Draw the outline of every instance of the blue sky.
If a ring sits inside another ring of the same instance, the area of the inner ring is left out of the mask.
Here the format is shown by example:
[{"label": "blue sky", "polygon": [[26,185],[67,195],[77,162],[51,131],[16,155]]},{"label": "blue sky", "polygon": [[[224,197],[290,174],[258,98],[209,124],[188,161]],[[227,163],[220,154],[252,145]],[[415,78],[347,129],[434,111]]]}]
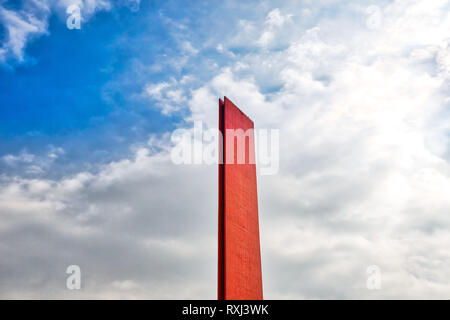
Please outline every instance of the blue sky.
[{"label": "blue sky", "polygon": [[[41,34],[29,33],[21,51],[21,57],[9,52],[0,65],[1,99],[2,103],[0,133],[2,140],[0,155],[17,154],[21,152],[37,154],[48,152],[48,147],[64,148],[64,154],[54,165],[61,164],[64,168],[59,174],[72,173],[86,162],[93,166],[127,156],[130,143],[143,143],[151,133],[159,134],[182,124],[189,111],[182,107],[170,114],[162,114],[153,100],[140,97],[146,84],[182,79],[184,75],[196,76],[187,86],[186,95],[211,77],[230,62],[230,57],[225,57],[216,50],[229,23],[234,24],[243,18],[265,19],[265,10],[252,10],[252,1],[239,5],[231,3],[220,4],[204,0],[181,6],[175,1],[120,1],[105,9],[100,0],[97,8],[84,19],[81,30],[68,30],[65,21],[67,17],[62,3],[49,2],[49,12],[44,15],[46,29]],[[27,1],[5,1],[2,8],[16,12],[33,12]],[[233,54],[250,53],[256,49],[244,43],[236,43],[227,49]],[[268,92],[279,89],[279,84],[263,83],[262,90]],[[8,35],[3,24],[2,37],[4,42],[8,42]],[[235,55],[231,60],[238,60]]]},{"label": "blue sky", "polygon": [[[254,120],[256,127],[280,130],[280,170],[273,176],[258,175],[258,183],[264,294],[267,299],[350,298],[448,298],[450,294],[449,252],[450,126],[450,40],[449,0],[340,1],[336,0],[228,1],[65,0],[0,1],[0,245],[0,280],[0,298],[190,298],[216,298],[217,168],[213,165],[176,165],[170,159],[171,135],[176,128],[192,129],[194,121],[203,121],[204,128],[217,128],[217,98],[226,95]],[[65,290],[66,266],[77,263],[84,274],[82,291]],[[81,30],[66,28],[66,8],[77,4],[82,16]],[[381,290],[369,290],[366,285],[368,267],[378,265],[383,281]]]},{"label": "blue sky", "polygon": [[[109,160],[122,156],[130,142],[145,140],[150,132],[157,133],[172,127],[182,119],[178,116],[166,117],[152,107],[153,101],[132,98],[139,94],[145,81],[159,81],[184,74],[185,70],[174,70],[169,65],[154,71],[150,70],[136,77],[137,64],[154,64],[165,55],[174,55],[179,50],[175,41],[172,37],[168,26],[164,24],[165,15],[177,17],[180,13],[174,6],[164,1],[143,4],[138,12],[132,12],[127,6],[107,11],[101,11],[84,23],[81,30],[69,30],[66,26],[64,16],[55,12],[49,16],[47,34],[31,40],[25,45],[23,62],[12,57],[2,63],[0,78],[2,103],[0,133],[2,139],[1,154],[18,153],[22,150],[38,154],[52,144],[66,149],[66,161],[82,160],[94,150],[103,152]],[[7,2],[4,8],[19,7]]]}]

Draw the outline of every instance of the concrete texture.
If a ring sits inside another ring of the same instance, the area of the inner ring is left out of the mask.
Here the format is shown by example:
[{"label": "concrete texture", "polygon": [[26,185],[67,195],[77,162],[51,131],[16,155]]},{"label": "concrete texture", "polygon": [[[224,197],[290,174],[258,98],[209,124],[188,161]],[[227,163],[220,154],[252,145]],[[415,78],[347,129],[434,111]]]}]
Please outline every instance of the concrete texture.
[{"label": "concrete texture", "polygon": [[[223,136],[223,142],[220,147],[223,164],[219,164],[219,203],[218,262],[218,300],[258,300],[263,298],[258,213],[256,170],[254,159],[255,148],[254,141],[254,123],[225,96],[224,101],[219,100],[219,128]],[[237,161],[239,157],[237,143],[240,139],[235,139],[230,133],[229,129],[253,129],[247,132],[248,137],[244,139],[245,143],[245,164]],[[232,158],[226,155],[234,151]]]}]

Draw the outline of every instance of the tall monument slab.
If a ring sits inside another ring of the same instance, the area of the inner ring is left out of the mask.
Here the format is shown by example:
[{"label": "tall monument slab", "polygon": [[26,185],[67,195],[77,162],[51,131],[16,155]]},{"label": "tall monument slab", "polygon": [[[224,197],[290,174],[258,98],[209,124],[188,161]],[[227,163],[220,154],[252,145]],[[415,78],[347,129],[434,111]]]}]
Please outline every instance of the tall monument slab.
[{"label": "tall monument slab", "polygon": [[219,147],[221,153],[220,158],[224,160],[219,165],[219,204],[218,261],[218,300],[256,300],[263,299],[259,228],[256,172],[254,136],[254,123],[241,110],[225,97],[223,101],[219,98],[219,129],[223,137]]}]

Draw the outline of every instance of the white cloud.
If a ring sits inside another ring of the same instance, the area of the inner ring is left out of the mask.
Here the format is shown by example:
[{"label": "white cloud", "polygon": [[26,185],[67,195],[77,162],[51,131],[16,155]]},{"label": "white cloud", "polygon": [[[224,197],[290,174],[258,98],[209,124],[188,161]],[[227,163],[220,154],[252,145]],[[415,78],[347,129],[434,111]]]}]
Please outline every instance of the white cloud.
[{"label": "white cloud", "polygon": [[66,16],[66,10],[69,6],[74,5],[80,8],[83,23],[85,23],[94,15],[100,11],[107,11],[119,6],[126,6],[132,11],[139,11],[140,0],[127,0],[116,2],[108,0],[24,0],[19,9],[14,10],[6,9],[0,2],[0,23],[4,26],[7,31],[7,36],[5,41],[1,44],[0,51],[0,62],[4,62],[12,58],[22,62],[24,61],[26,47],[28,42],[34,38],[49,34],[48,27],[48,21],[51,14],[58,14],[62,20],[61,23],[65,23]]},{"label": "white cloud", "polygon": [[[249,66],[243,73],[234,61],[204,86],[195,90],[190,105],[193,118],[205,117],[212,126],[217,121],[212,111],[216,103],[211,97],[225,94],[254,119],[257,127],[276,126],[280,128],[281,156],[281,170],[278,176],[260,178],[260,209],[262,229],[263,267],[266,298],[446,298],[450,295],[449,273],[445,267],[450,258],[445,249],[449,240],[450,221],[447,216],[450,204],[443,193],[450,187],[448,122],[441,115],[448,115],[447,35],[443,31],[450,20],[445,2],[398,1],[383,8],[383,24],[376,31],[327,19],[292,40],[286,49],[241,55],[237,60]],[[383,290],[374,293],[366,288],[366,267],[378,264],[384,276]],[[281,90],[265,95],[260,87],[281,82]],[[236,40],[249,32],[243,27],[242,34],[233,35]]]},{"label": "white cloud", "polygon": [[26,43],[31,36],[36,35],[47,34],[47,18],[48,12],[44,9],[44,18],[42,19],[37,18],[32,12],[18,12],[20,13],[5,9],[0,6],[0,23],[4,25],[8,33],[7,41],[3,44],[2,49],[3,52],[0,56],[4,60],[7,53],[11,52],[19,61],[23,61],[24,57],[24,50]]},{"label": "white cloud", "polygon": [[[74,5],[80,7],[81,13],[83,20],[87,20],[98,11],[106,10],[110,10],[113,6],[113,2],[109,0],[62,0],[60,1],[50,1],[52,5],[55,9],[59,9],[65,11],[69,6]],[[133,1],[126,1],[125,4],[128,5],[128,2],[131,6]]]},{"label": "white cloud", "polygon": [[276,31],[280,28],[285,24],[291,21],[292,14],[283,15],[278,8],[276,8],[268,13],[265,23],[267,28],[265,28],[257,42],[259,45],[265,47],[274,42],[274,38],[276,35]]},{"label": "white cloud", "polygon": [[17,155],[8,154],[2,157],[3,161],[9,165],[11,166],[15,166],[16,164],[21,162],[24,163],[32,163],[35,158],[36,157],[32,154],[30,154],[25,151],[24,151]]},{"label": "white cloud", "polygon": [[[217,171],[213,168],[174,166],[167,152],[153,153],[146,147],[136,150],[134,158],[112,163],[106,166],[96,175],[85,172],[58,180],[14,178],[3,178],[0,184],[0,237],[3,243],[9,243],[0,249],[4,257],[13,255],[15,259],[0,259],[2,287],[1,296],[5,298],[17,297],[110,298],[188,298],[194,296],[215,297],[215,231],[213,227],[205,232],[204,224],[215,226],[215,196],[199,204],[196,195],[212,188],[217,179],[209,179]],[[70,263],[81,266],[84,295],[79,295],[64,289],[64,270]],[[33,268],[23,273],[30,259],[36,259]],[[191,185],[183,191],[175,190],[189,180]],[[28,230],[25,237],[21,237],[19,230]],[[42,275],[50,281],[44,283],[39,280]],[[17,263],[20,267],[14,268]]]},{"label": "white cloud", "polygon": [[65,154],[64,148],[51,146],[48,146],[48,153],[44,155],[37,155],[29,153],[25,150],[22,151],[16,155],[12,154],[8,154],[2,157],[3,162],[8,166],[8,173],[11,174],[16,173],[20,175],[26,174],[31,175],[40,175],[46,173],[51,166],[57,159]]}]

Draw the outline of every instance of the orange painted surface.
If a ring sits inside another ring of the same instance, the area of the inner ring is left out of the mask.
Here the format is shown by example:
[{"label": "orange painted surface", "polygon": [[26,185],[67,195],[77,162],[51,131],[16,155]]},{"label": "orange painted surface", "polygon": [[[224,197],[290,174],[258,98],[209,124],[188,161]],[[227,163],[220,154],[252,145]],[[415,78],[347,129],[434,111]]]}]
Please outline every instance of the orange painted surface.
[{"label": "orange painted surface", "polygon": [[[254,123],[228,99],[225,96],[224,101],[219,100],[219,129],[223,135],[223,143],[220,147],[225,164],[219,164],[219,220],[218,247],[219,251],[218,260],[218,300],[258,300],[263,299],[258,212],[256,166],[253,159],[255,150],[253,130],[250,132],[245,144],[245,164],[237,163],[237,138],[233,144],[234,137],[227,134],[227,129],[254,129]],[[234,159],[227,158],[227,154],[233,151],[234,146]]]}]

